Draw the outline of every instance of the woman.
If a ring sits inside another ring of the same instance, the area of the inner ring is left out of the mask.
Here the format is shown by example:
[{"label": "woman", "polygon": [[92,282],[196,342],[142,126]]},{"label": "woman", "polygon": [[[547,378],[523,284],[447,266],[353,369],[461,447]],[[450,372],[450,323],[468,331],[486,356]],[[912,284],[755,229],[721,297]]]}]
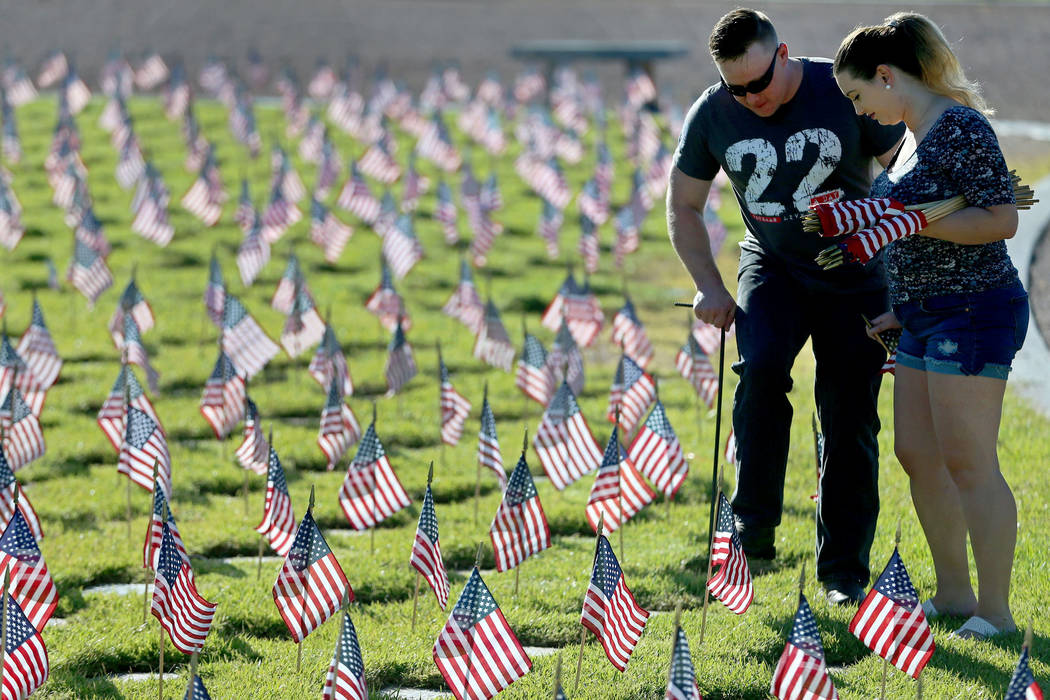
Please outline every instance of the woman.
[{"label": "woman", "polygon": [[[966,638],[984,638],[1016,629],[1008,599],[1017,528],[1016,502],[999,469],[996,447],[1007,374],[1026,333],[1029,315],[1027,297],[1003,242],[1015,234],[1017,219],[1011,180],[976,84],[968,81],[939,28],[923,15],[898,12],[880,26],[855,29],[840,45],[834,64],[836,80],[857,111],[887,125],[904,121],[908,132],[890,166],[872,183],[872,197],[892,197],[908,206],[963,195],[970,206],[932,223],[918,234],[890,243],[885,253],[892,310],[874,320],[870,335],[895,326],[904,328],[897,351],[894,397],[895,452],[910,479],[912,498],[933,556],[938,591],[922,605],[928,617],[944,614],[969,617],[955,635]],[[968,532],[977,567],[978,596],[970,584],[966,546]]]}]

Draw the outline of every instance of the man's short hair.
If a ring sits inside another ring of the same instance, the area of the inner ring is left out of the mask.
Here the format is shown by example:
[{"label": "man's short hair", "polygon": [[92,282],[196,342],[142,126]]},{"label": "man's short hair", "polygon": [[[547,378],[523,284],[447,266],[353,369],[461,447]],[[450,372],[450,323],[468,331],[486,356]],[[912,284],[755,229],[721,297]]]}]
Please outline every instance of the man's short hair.
[{"label": "man's short hair", "polygon": [[754,42],[768,43],[771,47],[777,44],[777,34],[768,16],[759,11],[747,8],[739,8],[724,15],[716,24],[709,37],[709,50],[714,60],[719,62],[733,60],[743,56]]}]

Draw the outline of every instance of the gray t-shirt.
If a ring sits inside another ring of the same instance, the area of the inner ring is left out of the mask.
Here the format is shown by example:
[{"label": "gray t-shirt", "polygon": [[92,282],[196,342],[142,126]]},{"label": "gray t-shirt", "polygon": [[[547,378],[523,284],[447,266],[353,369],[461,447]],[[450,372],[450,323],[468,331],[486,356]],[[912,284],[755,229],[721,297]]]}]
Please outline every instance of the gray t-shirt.
[{"label": "gray t-shirt", "polygon": [[740,247],[768,255],[785,265],[809,289],[843,292],[864,291],[886,287],[881,255],[865,267],[849,265],[825,272],[813,260],[832,240],[802,231],[801,218],[811,204],[868,196],[871,179],[871,159],[888,151],[903,136],[904,124],[884,127],[867,117],[857,115],[850,101],[841,94],[833,78],[831,61],[819,58],[800,58],[804,73],[796,95],[769,117],[759,117],[736,101],[719,83],[707,89],[689,110],[673,162],[685,174],[701,180],[713,180],[720,167],[729,176],[748,232]]}]

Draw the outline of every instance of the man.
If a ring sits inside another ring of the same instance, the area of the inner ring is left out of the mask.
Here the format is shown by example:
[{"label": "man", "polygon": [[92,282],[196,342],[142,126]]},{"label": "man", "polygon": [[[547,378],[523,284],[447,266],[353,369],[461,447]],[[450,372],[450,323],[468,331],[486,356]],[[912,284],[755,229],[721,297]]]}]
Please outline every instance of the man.
[{"label": "man", "polygon": [[[791,57],[766,14],[739,8],[722,17],[712,31],[708,46],[722,81],[702,93],[687,116],[671,173],[667,204],[669,236],[675,250],[697,285],[693,311],[699,319],[723,329],[736,322],[739,359],[732,368],[740,376],[732,408],[738,460],[737,487],[732,499],[738,530],[749,559],[772,559],[775,555],[775,529],[781,517],[792,410],[787,394],[792,386],[790,368],[807,339],[811,339],[816,363],[815,398],[825,439],[821,469],[817,523],[817,572],[831,604],[859,604],[870,575],[868,564],[878,514],[877,401],[883,352],[865,333],[862,314],[871,318],[889,308],[881,262],[822,271],[813,259],[830,242],[802,229],[801,219],[811,204],[868,196],[873,156],[886,166],[901,138],[904,126],[884,127],[859,115],[837,88],[828,60]],[[739,203],[748,234],[741,246],[736,303],[726,289],[712,255],[701,212],[718,169],[726,171]]]}]

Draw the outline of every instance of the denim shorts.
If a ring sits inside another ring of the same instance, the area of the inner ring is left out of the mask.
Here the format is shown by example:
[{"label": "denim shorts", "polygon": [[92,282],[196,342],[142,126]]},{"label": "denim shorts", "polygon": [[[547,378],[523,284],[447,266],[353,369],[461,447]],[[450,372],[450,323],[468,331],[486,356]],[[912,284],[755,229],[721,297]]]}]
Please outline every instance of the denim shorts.
[{"label": "denim shorts", "polygon": [[923,371],[956,375],[983,376],[1006,380],[1013,358],[1024,342],[1029,322],[1028,296],[1019,282],[1008,287],[969,293],[955,293],[894,305],[894,312],[903,329],[896,355],[896,364]]}]

